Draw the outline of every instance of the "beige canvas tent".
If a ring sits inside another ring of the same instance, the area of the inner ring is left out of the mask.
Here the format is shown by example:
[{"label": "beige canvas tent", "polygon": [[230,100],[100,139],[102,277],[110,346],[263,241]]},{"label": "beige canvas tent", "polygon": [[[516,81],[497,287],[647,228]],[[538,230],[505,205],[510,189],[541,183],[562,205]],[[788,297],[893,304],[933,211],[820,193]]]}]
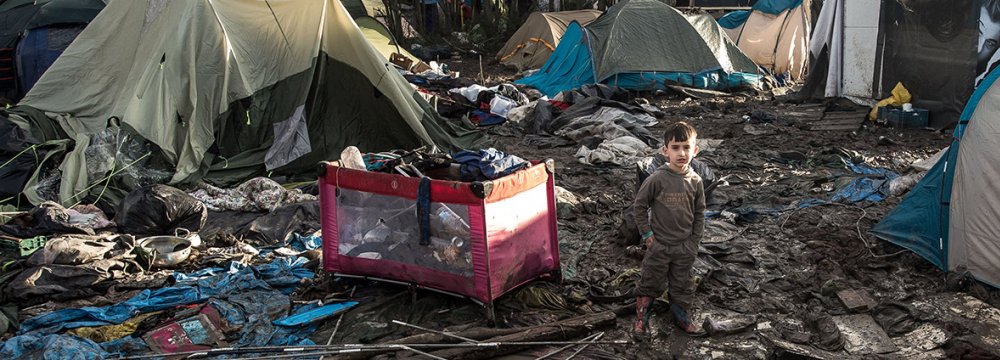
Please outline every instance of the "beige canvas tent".
[{"label": "beige canvas tent", "polygon": [[[318,161],[337,159],[344,146],[355,145],[367,152],[432,145],[447,149],[475,148],[482,136],[439,117],[408,83],[369,42],[339,0],[306,1],[292,0],[245,1],[241,0],[115,0],[87,27],[11,113],[11,119],[42,142],[75,140],[76,146],[65,151],[58,199],[69,204],[93,190],[105,188],[92,186],[113,169],[145,169],[153,161],[167,168],[168,178],[153,180],[182,184],[202,179],[229,185],[257,175],[308,174]],[[109,137],[123,146],[109,150],[123,152],[126,145],[149,143],[153,145],[140,160],[124,162],[118,154],[98,155],[91,147]],[[137,183],[121,184],[124,191]],[[30,195],[33,202],[47,199]]]},{"label": "beige canvas tent", "polygon": [[583,25],[590,23],[602,14],[598,10],[578,10],[576,11],[569,11],[545,13],[539,12],[532,13],[525,22],[511,37],[497,54],[497,59],[503,64],[523,69],[539,68],[544,64],[555,49],[570,23],[576,21]]},{"label": "beige canvas tent", "polygon": [[740,26],[730,29],[726,29],[727,34],[739,47],[746,54],[759,65],[770,70],[776,75],[787,74],[790,80],[795,81],[804,80],[808,67],[809,44],[811,19],[809,11],[808,1],[804,1],[799,5],[776,14],[771,14],[758,10],[753,10],[745,22]]}]

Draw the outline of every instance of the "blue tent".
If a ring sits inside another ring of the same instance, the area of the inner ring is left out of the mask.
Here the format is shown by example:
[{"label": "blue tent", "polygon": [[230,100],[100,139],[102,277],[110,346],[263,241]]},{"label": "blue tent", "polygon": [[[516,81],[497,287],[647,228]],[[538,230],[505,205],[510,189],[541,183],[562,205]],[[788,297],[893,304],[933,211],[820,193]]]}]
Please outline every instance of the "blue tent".
[{"label": "blue tent", "polygon": [[584,27],[575,22],[570,24],[557,47],[540,71],[515,83],[531,86],[550,96],[565,90],[576,89],[585,84],[601,83],[636,90],[650,90],[662,88],[669,83],[692,87],[721,90],[747,86],[760,87],[762,77],[756,64],[751,60],[727,37],[714,19],[707,15],[684,15],[658,0],[625,0],[614,5],[601,17]]},{"label": "blue tent", "polygon": [[1000,172],[1000,153],[996,137],[1000,129],[1000,69],[994,69],[981,83],[965,106],[954,132],[952,144],[941,158],[895,209],[874,227],[871,232],[878,237],[911,250],[943,270],[967,273],[980,280],[995,287],[1000,287],[1000,221],[1000,188],[995,180]]}]

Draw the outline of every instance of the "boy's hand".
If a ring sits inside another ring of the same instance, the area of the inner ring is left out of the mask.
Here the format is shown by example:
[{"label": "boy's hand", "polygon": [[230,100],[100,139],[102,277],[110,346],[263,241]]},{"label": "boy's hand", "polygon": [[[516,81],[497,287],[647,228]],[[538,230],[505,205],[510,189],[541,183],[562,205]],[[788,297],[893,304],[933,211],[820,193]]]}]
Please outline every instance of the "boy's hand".
[{"label": "boy's hand", "polygon": [[654,240],[654,236],[650,235],[646,240],[646,249],[648,250],[650,249],[652,245]]}]

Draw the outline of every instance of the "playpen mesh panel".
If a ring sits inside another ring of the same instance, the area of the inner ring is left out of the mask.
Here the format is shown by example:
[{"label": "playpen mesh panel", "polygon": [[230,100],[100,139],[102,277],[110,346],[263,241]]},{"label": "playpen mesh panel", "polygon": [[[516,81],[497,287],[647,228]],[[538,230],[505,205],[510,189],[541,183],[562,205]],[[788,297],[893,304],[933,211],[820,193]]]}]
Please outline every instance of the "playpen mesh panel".
[{"label": "playpen mesh panel", "polygon": [[338,254],[352,257],[389,260],[446,272],[465,277],[473,277],[473,266],[470,242],[469,211],[468,206],[455,204],[430,203],[430,245],[420,245],[420,231],[415,200],[392,196],[387,196],[354,190],[341,189],[337,198]]}]

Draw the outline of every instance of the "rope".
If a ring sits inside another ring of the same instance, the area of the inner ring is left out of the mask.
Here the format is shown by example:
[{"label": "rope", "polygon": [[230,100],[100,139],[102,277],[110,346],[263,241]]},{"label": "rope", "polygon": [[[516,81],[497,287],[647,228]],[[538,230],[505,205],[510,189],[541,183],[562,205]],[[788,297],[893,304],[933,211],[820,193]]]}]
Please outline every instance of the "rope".
[{"label": "rope", "polygon": [[[891,257],[909,251],[905,249],[889,254],[875,254],[872,250],[870,244],[864,236],[860,228],[860,222],[867,217],[867,212],[865,209],[855,205],[841,204],[842,203],[825,202],[827,203],[818,204],[812,207],[832,205],[845,207],[860,210],[862,213],[856,222],[856,229],[858,237],[864,244],[866,249],[872,257],[879,258]],[[807,208],[798,208],[789,212],[787,217],[782,222],[779,229],[783,232],[786,223],[791,218],[791,214],[795,213],[795,212]]]},{"label": "rope", "polygon": [[[94,184],[72,195],[69,199],[73,199],[95,187],[101,184],[100,182],[104,181],[126,170],[136,163],[144,159],[152,154],[152,152],[147,152],[147,153],[135,160],[131,162],[124,167],[118,170],[113,172],[104,178],[100,179]],[[69,208],[78,205],[82,202],[82,198],[81,200],[68,207]]]},{"label": "rope", "polygon": [[30,150],[34,152],[35,153],[36,163],[38,162],[37,156],[37,152],[33,151],[37,148],[38,144],[34,144],[24,149],[5,162],[1,165],[0,164],[0,168],[2,168],[10,164],[11,163],[21,155],[25,153]]},{"label": "rope", "polygon": [[555,51],[555,46],[554,46],[543,39],[533,37],[528,39],[528,42],[518,44],[510,53],[500,58],[500,62],[505,61],[509,58],[513,56],[520,50],[525,47],[527,43],[530,42],[540,43],[545,46],[551,51]]}]

